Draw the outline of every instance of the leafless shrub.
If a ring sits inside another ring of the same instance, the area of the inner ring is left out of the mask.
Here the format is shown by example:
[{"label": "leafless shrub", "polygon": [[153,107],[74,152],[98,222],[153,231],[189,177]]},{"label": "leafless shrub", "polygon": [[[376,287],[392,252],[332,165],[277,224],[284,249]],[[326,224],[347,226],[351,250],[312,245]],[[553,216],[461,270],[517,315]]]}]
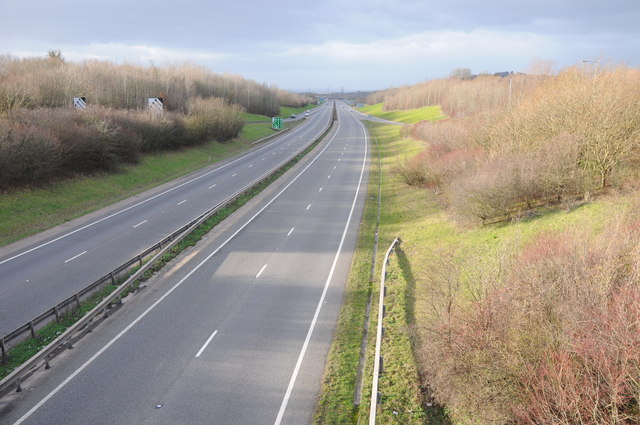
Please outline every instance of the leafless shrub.
[{"label": "leafless shrub", "polygon": [[[584,232],[546,233],[539,235],[502,268],[495,270],[462,263],[452,255],[443,255],[441,259],[428,264],[427,290],[419,304],[425,317],[420,340],[420,355],[426,378],[436,400],[446,405],[455,421],[478,424],[602,424],[607,423],[630,424],[640,422],[640,384],[638,378],[640,371],[640,273],[640,227],[635,216],[620,216],[611,221],[599,235],[594,236]],[[464,274],[470,267],[479,273]]]},{"label": "leafless shrub", "polygon": [[228,103],[240,105],[250,112],[272,116],[277,115],[281,103],[293,106],[301,106],[311,101],[309,97],[287,92],[274,86],[270,87],[235,75],[220,75],[197,66],[186,64],[177,66],[145,67],[128,64],[118,65],[104,61],[87,61],[79,64],[64,61],[62,57],[31,58],[21,59],[4,56],[0,60],[0,113],[23,107],[68,107],[73,96],[86,96],[90,104],[106,106],[119,109],[141,109],[145,107],[148,97],[163,97],[167,110],[186,112],[189,99],[196,98],[220,97],[226,99]]}]

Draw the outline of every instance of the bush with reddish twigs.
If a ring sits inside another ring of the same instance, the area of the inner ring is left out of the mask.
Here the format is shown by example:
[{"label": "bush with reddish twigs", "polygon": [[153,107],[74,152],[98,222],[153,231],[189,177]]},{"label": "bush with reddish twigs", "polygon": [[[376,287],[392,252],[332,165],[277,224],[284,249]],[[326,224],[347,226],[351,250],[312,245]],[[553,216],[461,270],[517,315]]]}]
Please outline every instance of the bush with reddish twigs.
[{"label": "bush with reddish twigs", "polygon": [[427,382],[438,402],[446,406],[454,420],[466,424],[632,424],[640,422],[640,255],[640,234],[636,220],[623,218],[612,221],[597,237],[575,232],[541,234],[511,260],[503,262],[500,271],[454,263],[451,255],[443,255],[430,266],[428,313],[431,319],[421,333],[420,354]]}]

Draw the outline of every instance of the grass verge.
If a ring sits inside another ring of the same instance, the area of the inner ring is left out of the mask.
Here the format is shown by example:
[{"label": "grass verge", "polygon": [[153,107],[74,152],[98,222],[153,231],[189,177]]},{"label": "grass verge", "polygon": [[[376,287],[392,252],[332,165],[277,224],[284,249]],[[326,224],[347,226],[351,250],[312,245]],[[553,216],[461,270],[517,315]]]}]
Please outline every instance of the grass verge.
[{"label": "grass verge", "polygon": [[446,118],[440,106],[430,106],[416,109],[404,110],[395,110],[387,111],[383,110],[383,103],[377,103],[379,104],[369,105],[359,109],[362,113],[374,115],[381,118],[393,121],[413,124],[421,121],[428,120],[433,121]]},{"label": "grass verge", "polygon": [[[432,307],[429,303],[432,282],[428,264],[433,264],[446,255],[452,263],[460,267],[459,273],[468,273],[479,268],[499,269],[506,256],[519,252],[522,247],[541,233],[562,231],[577,227],[597,234],[612,217],[611,211],[623,212],[633,207],[634,195],[611,195],[577,207],[561,209],[548,209],[515,222],[468,228],[459,226],[451,220],[431,191],[408,186],[392,171],[400,161],[423,150],[422,142],[402,137],[402,130],[394,126],[372,125],[371,136],[378,137],[382,159],[382,210],[379,234],[380,242],[378,265],[384,252],[395,236],[400,236],[403,241],[388,267],[387,294],[385,298],[386,315],[384,319],[385,331],[382,348],[384,359],[384,372],[380,380],[381,403],[378,412],[378,423],[393,424],[450,424],[445,409],[427,405],[427,396],[420,380],[420,339],[429,337],[426,331],[432,319]],[[369,400],[366,396],[358,411],[353,410],[348,422],[345,416],[331,416],[325,412],[349,410],[347,403],[333,407],[320,405],[323,413],[317,423],[365,423],[368,416]],[[374,336],[377,311],[379,268],[376,268],[376,284],[372,289],[374,303],[371,314],[364,388],[370,392],[375,340]],[[349,349],[345,344],[335,342],[324,383],[343,380],[343,384],[331,383],[335,387],[346,386],[351,378],[347,378],[349,367],[332,365],[335,356],[342,356],[346,365],[349,360],[347,355],[338,351]],[[361,333],[355,325],[351,331]],[[346,377],[335,376],[335,370]],[[336,332],[337,338],[341,338],[341,332]],[[325,395],[322,401],[332,399]]]},{"label": "grass verge", "polygon": [[[152,265],[141,277],[133,283],[132,288],[136,288],[143,282],[147,280],[188,247],[193,246],[205,235],[226,218],[241,207],[280,177],[316,147],[324,137],[325,133],[303,151],[282,166],[266,179],[219,210],[191,232],[181,241]],[[12,348],[8,353],[8,360],[6,364],[0,364],[0,379],[5,377],[44,348],[67,329],[95,307],[106,297],[118,288],[114,285],[109,285],[94,294],[77,309],[63,316],[60,321],[46,325],[35,333],[37,337],[28,339]],[[138,270],[136,268],[130,271],[129,276],[133,275]],[[125,297],[131,291],[127,290],[119,297]]]},{"label": "grass verge", "polygon": [[280,109],[280,114],[279,116],[287,118],[288,116],[289,118],[291,114],[296,114],[296,115],[304,112],[304,111],[312,109],[318,106],[318,105],[313,104],[309,104],[302,107],[292,107],[282,106]]},{"label": "grass verge", "polygon": [[0,194],[0,247],[53,227],[126,198],[204,167],[210,164],[250,149],[252,141],[265,137],[273,133],[269,123],[258,124],[246,124],[237,138],[231,141],[223,143],[212,141],[203,145],[176,151],[155,153],[143,156],[138,164],[124,166],[117,174],[102,174],[85,176],[50,184],[44,187],[23,189]]}]

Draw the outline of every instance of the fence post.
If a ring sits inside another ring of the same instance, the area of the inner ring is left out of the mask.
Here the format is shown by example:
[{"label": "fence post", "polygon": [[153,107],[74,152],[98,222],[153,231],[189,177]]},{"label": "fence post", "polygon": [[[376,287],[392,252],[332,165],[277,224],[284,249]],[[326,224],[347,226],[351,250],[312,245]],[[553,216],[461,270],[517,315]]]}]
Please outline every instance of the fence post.
[{"label": "fence post", "polygon": [[4,338],[0,338],[0,348],[2,359],[2,364],[6,364],[7,362],[7,358],[4,340]]}]

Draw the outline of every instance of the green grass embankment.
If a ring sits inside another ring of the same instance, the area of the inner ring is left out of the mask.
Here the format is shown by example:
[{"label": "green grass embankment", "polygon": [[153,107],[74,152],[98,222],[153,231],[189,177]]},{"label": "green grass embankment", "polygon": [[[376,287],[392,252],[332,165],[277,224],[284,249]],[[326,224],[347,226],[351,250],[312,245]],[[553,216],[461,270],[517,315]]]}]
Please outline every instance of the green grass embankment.
[{"label": "green grass embankment", "polygon": [[[611,217],[611,211],[628,210],[632,204],[633,195],[619,195],[599,198],[595,201],[571,209],[549,209],[516,222],[476,227],[462,227],[456,224],[444,210],[433,192],[423,188],[409,187],[394,171],[395,165],[425,149],[423,143],[403,136],[401,127],[376,125],[370,127],[371,138],[378,138],[382,160],[382,202],[377,265],[373,285],[368,283],[374,227],[370,221],[375,219],[378,174],[374,164],[370,176],[369,193],[358,244],[335,337],[326,368],[323,391],[316,414],[316,424],[351,424],[364,423],[368,420],[374,352],[380,266],[384,253],[396,235],[402,238],[402,244],[391,260],[388,270],[387,293],[385,298],[386,314],[384,321],[385,332],[382,348],[384,370],[379,387],[382,397],[377,423],[392,424],[449,424],[445,410],[436,406],[428,406],[420,378],[420,337],[426,337],[425,330],[432,318],[429,301],[429,279],[432,273],[427,266],[447,255],[450,262],[461,265],[461,273],[465,273],[464,266],[484,267],[496,270],[507,255],[511,255],[539,234],[579,228],[598,232]],[[362,404],[355,408],[353,402],[357,365],[367,295],[370,290],[372,301]]]},{"label": "green grass embankment", "polygon": [[112,174],[99,174],[79,177],[50,184],[41,188],[28,188],[4,193],[0,193],[0,247],[20,239],[48,229],[169,181],[231,156],[238,154],[250,148],[252,141],[274,134],[269,122],[257,124],[245,124],[238,137],[230,141],[222,143],[212,141],[202,145],[176,151],[169,151],[144,155],[138,164],[123,166],[119,172]]},{"label": "green grass embankment", "polygon": [[431,121],[435,121],[446,118],[440,106],[430,106],[416,109],[404,110],[397,110],[387,111],[383,110],[383,103],[377,103],[379,104],[369,105],[359,109],[361,112],[392,121],[414,124],[418,122],[427,120]]}]

